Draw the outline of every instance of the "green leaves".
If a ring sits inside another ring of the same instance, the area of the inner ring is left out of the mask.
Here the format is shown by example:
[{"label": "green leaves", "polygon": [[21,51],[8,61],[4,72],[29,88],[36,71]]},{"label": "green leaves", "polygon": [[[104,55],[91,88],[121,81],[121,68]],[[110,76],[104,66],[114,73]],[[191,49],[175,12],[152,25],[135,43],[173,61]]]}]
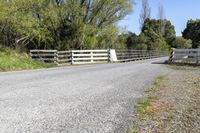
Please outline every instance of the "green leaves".
[{"label": "green leaves", "polygon": [[186,29],[183,31],[183,37],[187,39],[191,39],[192,41],[192,47],[195,48],[200,48],[200,20],[198,19],[196,20],[190,20],[188,21]]},{"label": "green leaves", "polygon": [[[115,25],[116,22],[121,19],[130,12],[132,8],[131,4],[132,0],[117,0],[113,1],[103,0],[85,0],[81,1],[73,0],[63,0],[57,3],[51,0],[13,0],[9,2],[0,1],[0,22],[3,23],[0,27],[4,29],[6,24],[9,29],[4,31],[10,31],[11,33],[6,32],[6,33],[0,32],[1,36],[8,38],[11,34],[13,39],[10,43],[10,39],[6,39],[4,43],[10,44],[14,43],[16,47],[25,48],[35,48],[56,49],[61,50],[74,49],[101,48],[105,48],[116,45],[116,38],[118,34],[118,30]],[[0,37],[1,41],[5,39]]]},{"label": "green leaves", "polygon": [[192,42],[189,38],[189,40],[185,39],[182,37],[176,37],[176,38],[172,44],[172,47],[175,48],[185,48],[185,49],[193,47],[192,46]]},{"label": "green leaves", "polygon": [[[142,29],[142,33],[146,36],[148,41],[147,40],[147,45],[149,50],[154,50],[158,51],[163,50],[168,50],[170,44],[171,46],[173,41],[174,40],[176,35],[175,36],[175,31],[174,27],[171,23],[170,21],[166,20],[147,19],[146,19],[144,25]],[[164,24],[165,26],[165,30],[163,35],[161,28],[161,24]],[[161,22],[162,21],[164,22]]]}]

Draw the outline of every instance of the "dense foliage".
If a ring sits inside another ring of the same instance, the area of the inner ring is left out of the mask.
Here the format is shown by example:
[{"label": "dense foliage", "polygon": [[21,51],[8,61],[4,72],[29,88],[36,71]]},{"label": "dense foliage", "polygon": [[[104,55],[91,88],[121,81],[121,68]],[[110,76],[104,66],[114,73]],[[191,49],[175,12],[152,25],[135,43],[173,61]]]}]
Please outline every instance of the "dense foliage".
[{"label": "dense foliage", "polygon": [[[144,25],[141,32],[138,36],[132,33],[128,33],[127,36],[128,36],[127,39],[126,43],[128,48],[136,49],[149,50],[157,50],[155,51],[168,50],[170,45],[171,47],[174,41],[176,37],[175,33],[175,29],[171,22],[167,20],[161,20],[151,19],[147,18],[144,23]],[[165,26],[165,30],[164,35],[161,27],[161,26],[164,22]]]},{"label": "dense foliage", "polygon": [[183,32],[183,37],[187,39],[191,39],[192,41],[192,47],[195,48],[200,48],[200,21],[199,19],[197,20],[190,20],[187,22],[187,26],[185,30]]},{"label": "dense foliage", "polygon": [[185,48],[185,49],[193,47],[192,46],[192,41],[190,39],[188,40],[182,37],[175,37],[177,38],[173,41],[172,46],[174,48]]},{"label": "dense foliage", "polygon": [[5,1],[1,0],[0,3],[0,43],[4,44],[8,46],[13,46],[20,49],[28,48],[29,49],[38,48],[63,50],[68,49],[75,49],[100,48],[115,47],[117,38],[119,32],[114,23],[122,18],[131,11],[132,0],[116,0],[112,1],[106,0],[14,0],[10,1],[6,0]]}]

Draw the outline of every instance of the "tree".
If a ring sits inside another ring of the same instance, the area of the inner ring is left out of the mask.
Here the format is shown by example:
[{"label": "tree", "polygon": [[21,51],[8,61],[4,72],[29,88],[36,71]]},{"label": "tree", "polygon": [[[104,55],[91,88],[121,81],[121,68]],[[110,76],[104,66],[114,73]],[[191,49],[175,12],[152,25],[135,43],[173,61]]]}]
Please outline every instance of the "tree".
[{"label": "tree", "polygon": [[184,30],[182,34],[183,34],[183,37],[187,39],[191,39],[192,41],[192,47],[195,48],[200,48],[200,19],[196,19],[198,20],[189,20],[187,23],[186,29]]},{"label": "tree", "polygon": [[174,48],[184,48],[185,49],[193,47],[192,46],[192,42],[189,38],[189,40],[185,39],[182,37],[176,37],[175,41],[173,41],[172,46]]},{"label": "tree", "polygon": [[147,38],[143,35],[145,34],[140,34],[138,37],[135,33],[129,32],[127,32],[129,33],[124,36],[126,36],[126,40],[125,42],[126,46],[128,49],[143,50],[147,50],[147,46],[146,44]]},{"label": "tree", "polygon": [[[146,19],[143,27],[142,32],[146,37],[148,37],[150,42],[155,42],[156,40],[164,44],[164,46],[166,42],[167,44],[167,45],[171,46],[176,36],[175,33],[175,29],[173,25],[172,26],[171,22],[165,19],[166,20]],[[161,21],[164,21],[166,29],[165,32],[165,34],[163,35],[160,30],[161,25]],[[151,45],[154,46],[154,44]],[[151,47],[150,44],[149,46]],[[151,49],[153,48],[148,48]]]},{"label": "tree", "polygon": [[[14,43],[16,47],[17,46],[29,48],[59,49],[63,50],[70,49],[82,49],[99,47],[108,47],[112,44],[108,43],[107,46],[101,44],[103,41],[108,40],[113,44],[116,39],[112,38],[108,39],[109,35],[107,33],[117,34],[118,30],[115,23],[121,19],[126,15],[132,10],[132,0],[117,0],[113,1],[103,0],[33,0],[13,0],[8,2],[0,1],[0,6],[4,8],[0,8],[0,22],[4,23],[7,27],[11,27],[14,31],[11,31],[14,35],[11,37],[13,41],[8,43],[10,44]],[[1,32],[6,38],[8,33]],[[1,28],[4,29],[5,26]],[[7,41],[10,39],[6,39]]]},{"label": "tree", "polygon": [[142,0],[142,8],[140,16],[140,21],[139,19],[140,24],[140,28],[142,31],[142,27],[144,26],[144,23],[146,19],[151,17],[151,8],[149,6],[148,0]]},{"label": "tree", "polygon": [[169,46],[172,46],[172,44],[176,37],[175,26],[173,25],[172,24],[170,21],[165,19],[166,20],[161,20],[164,21],[165,25],[165,31],[163,35],[162,33],[162,35]]}]

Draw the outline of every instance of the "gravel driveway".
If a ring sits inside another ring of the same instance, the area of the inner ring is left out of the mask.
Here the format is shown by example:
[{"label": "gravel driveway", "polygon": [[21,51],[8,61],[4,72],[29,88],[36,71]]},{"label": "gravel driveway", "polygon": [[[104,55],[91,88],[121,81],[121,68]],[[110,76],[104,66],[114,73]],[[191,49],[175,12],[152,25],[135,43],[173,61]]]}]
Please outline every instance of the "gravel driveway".
[{"label": "gravel driveway", "polygon": [[26,133],[30,132],[39,133],[61,133],[59,132],[68,133],[124,133],[131,124],[132,118],[133,108],[137,99],[143,95],[145,90],[151,85],[157,76],[166,74],[169,70],[159,63],[159,61],[163,61],[167,58],[160,58],[151,60],[114,64],[103,64],[95,65],[73,66],[43,70],[39,70],[15,72],[0,73],[0,133]]}]

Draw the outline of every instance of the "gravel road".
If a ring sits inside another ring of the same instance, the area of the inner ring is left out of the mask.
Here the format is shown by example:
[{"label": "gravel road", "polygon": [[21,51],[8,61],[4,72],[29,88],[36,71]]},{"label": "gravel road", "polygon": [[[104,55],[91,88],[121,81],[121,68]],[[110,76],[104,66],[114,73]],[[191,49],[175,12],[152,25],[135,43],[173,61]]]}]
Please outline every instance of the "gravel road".
[{"label": "gravel road", "polygon": [[131,124],[134,107],[136,100],[143,95],[145,90],[151,85],[157,76],[166,74],[169,70],[159,63],[159,61],[163,61],[167,58],[160,58],[158,59],[154,59],[143,61],[124,63],[75,66],[56,68],[45,70],[38,70],[15,72],[6,72],[0,73],[0,133],[61,133],[59,132],[68,133],[124,133]]}]

